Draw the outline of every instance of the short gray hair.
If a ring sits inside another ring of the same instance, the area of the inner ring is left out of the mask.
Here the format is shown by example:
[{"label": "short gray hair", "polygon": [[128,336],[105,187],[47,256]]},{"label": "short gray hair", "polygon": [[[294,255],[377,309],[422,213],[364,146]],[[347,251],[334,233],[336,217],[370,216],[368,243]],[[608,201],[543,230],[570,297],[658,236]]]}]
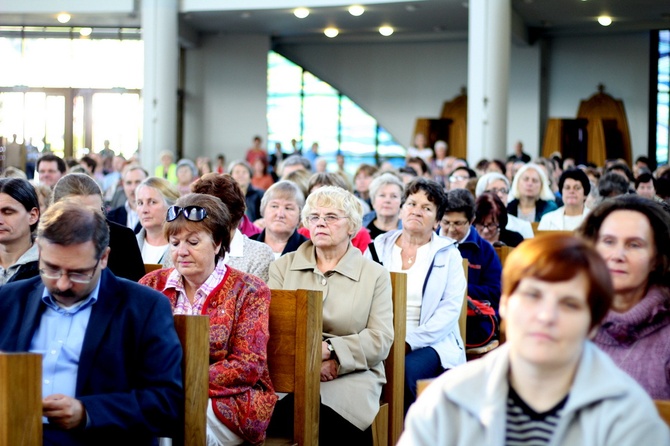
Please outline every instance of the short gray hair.
[{"label": "short gray hair", "polygon": [[294,201],[297,205],[300,212],[305,204],[304,194],[296,184],[287,180],[282,180],[270,186],[264,194],[261,200],[260,209],[261,215],[264,215],[268,203],[274,199],[280,198]]},{"label": "short gray hair", "polygon": [[496,172],[491,172],[485,174],[480,177],[477,183],[475,191],[475,195],[478,197],[485,192],[489,184],[494,182],[498,180],[501,180],[505,182],[507,188],[509,189],[510,184],[508,178],[504,175],[500,173]]},{"label": "short gray hair", "polygon": [[402,196],[404,191],[404,184],[400,178],[396,175],[390,172],[385,172],[375,178],[370,184],[369,188],[371,201],[372,200],[373,202],[380,188],[383,186],[391,184],[398,186],[400,189],[400,196]]},{"label": "short gray hair", "polygon": [[349,229],[354,237],[360,229],[362,224],[362,206],[359,200],[351,193],[339,187],[333,186],[325,186],[317,189],[308,196],[301,215],[304,226],[309,227],[307,217],[313,212],[313,208],[318,207],[325,207],[343,211],[348,218],[349,224]]}]

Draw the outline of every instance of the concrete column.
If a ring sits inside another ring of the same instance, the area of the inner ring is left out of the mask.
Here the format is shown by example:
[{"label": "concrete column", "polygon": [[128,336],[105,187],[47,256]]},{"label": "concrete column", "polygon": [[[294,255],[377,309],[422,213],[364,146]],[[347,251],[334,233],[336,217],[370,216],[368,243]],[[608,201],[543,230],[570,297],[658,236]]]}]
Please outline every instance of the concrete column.
[{"label": "concrete column", "polygon": [[468,119],[467,140],[468,160],[472,165],[483,158],[506,158],[506,143],[511,35],[511,0],[469,0],[468,59]]},{"label": "concrete column", "polygon": [[158,165],[160,152],[164,150],[175,152],[177,132],[178,48],[178,0],[141,0],[142,34],[144,45],[144,81],[143,96],[144,122],[141,149],[141,163],[152,175],[154,167]]}]

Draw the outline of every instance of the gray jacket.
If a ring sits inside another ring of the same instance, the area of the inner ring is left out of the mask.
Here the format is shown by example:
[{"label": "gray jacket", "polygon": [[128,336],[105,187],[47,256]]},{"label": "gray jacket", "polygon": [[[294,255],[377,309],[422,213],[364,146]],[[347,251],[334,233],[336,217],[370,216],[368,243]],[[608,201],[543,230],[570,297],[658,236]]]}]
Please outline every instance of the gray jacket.
[{"label": "gray jacket", "polygon": [[[499,446],[505,445],[506,417],[506,403],[508,391],[509,345],[503,345],[480,360],[472,361],[447,372],[433,382],[410,409],[406,419],[405,430],[397,446],[445,445],[460,446],[480,445]],[[609,357],[590,342],[586,341],[566,405],[556,427],[550,446],[661,445],[670,445],[670,430],[660,418],[651,399],[635,380],[619,369]]]}]

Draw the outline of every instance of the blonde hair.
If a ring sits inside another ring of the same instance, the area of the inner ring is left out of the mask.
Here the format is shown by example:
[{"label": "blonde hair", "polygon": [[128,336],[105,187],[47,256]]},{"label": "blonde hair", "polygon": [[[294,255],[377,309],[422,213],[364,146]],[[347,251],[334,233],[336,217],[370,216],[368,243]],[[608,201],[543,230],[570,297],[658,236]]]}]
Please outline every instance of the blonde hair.
[{"label": "blonde hair", "polygon": [[350,192],[336,186],[325,186],[317,189],[308,196],[301,215],[304,227],[309,227],[307,217],[312,214],[315,207],[325,207],[343,211],[348,218],[349,224],[349,230],[353,236],[360,230],[362,223],[362,206],[357,198]]},{"label": "blonde hair", "polygon": [[149,187],[158,191],[163,198],[167,206],[172,206],[180,198],[180,194],[175,185],[165,179],[158,177],[148,177],[139,184],[135,193],[137,194],[142,187]]},{"label": "blonde hair", "polygon": [[532,163],[527,163],[519,169],[515,175],[510,189],[509,196],[512,199],[519,199],[518,185],[521,177],[527,170],[531,169],[538,173],[541,181],[541,185],[540,194],[538,198],[547,201],[555,201],[555,196],[551,190],[549,185],[549,181],[543,169],[538,164]]}]

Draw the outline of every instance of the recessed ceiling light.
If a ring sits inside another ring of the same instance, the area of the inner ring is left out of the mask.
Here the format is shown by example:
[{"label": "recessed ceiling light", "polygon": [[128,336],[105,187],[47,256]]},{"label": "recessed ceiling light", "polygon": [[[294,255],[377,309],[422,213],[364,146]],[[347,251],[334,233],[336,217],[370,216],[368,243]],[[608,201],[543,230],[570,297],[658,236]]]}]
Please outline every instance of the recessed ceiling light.
[{"label": "recessed ceiling light", "polygon": [[608,16],[603,15],[603,16],[598,17],[598,23],[603,26],[609,26],[612,22],[612,18]]},{"label": "recessed ceiling light", "polygon": [[85,28],[81,28],[79,32],[81,36],[86,37],[90,36],[92,32],[92,28],[88,27],[83,27]]},{"label": "recessed ceiling light", "polygon": [[66,13],[60,13],[57,17],[58,22],[62,23],[64,24],[69,22],[71,18],[70,14]]},{"label": "recessed ceiling light", "polygon": [[329,27],[324,30],[324,33],[327,37],[332,38],[336,37],[339,33],[339,31],[338,29],[333,27]]},{"label": "recessed ceiling light", "polygon": [[390,26],[388,26],[384,25],[386,26],[381,26],[379,29],[379,33],[384,36],[386,37],[392,35],[394,31],[394,29]]},{"label": "recessed ceiling light", "polygon": [[294,15],[298,18],[302,19],[307,17],[308,15],[309,17],[310,12],[307,8],[301,7],[294,10]]},{"label": "recessed ceiling light", "polygon": [[360,16],[365,12],[365,8],[363,6],[359,5],[351,5],[348,10],[351,15],[356,17]]}]

